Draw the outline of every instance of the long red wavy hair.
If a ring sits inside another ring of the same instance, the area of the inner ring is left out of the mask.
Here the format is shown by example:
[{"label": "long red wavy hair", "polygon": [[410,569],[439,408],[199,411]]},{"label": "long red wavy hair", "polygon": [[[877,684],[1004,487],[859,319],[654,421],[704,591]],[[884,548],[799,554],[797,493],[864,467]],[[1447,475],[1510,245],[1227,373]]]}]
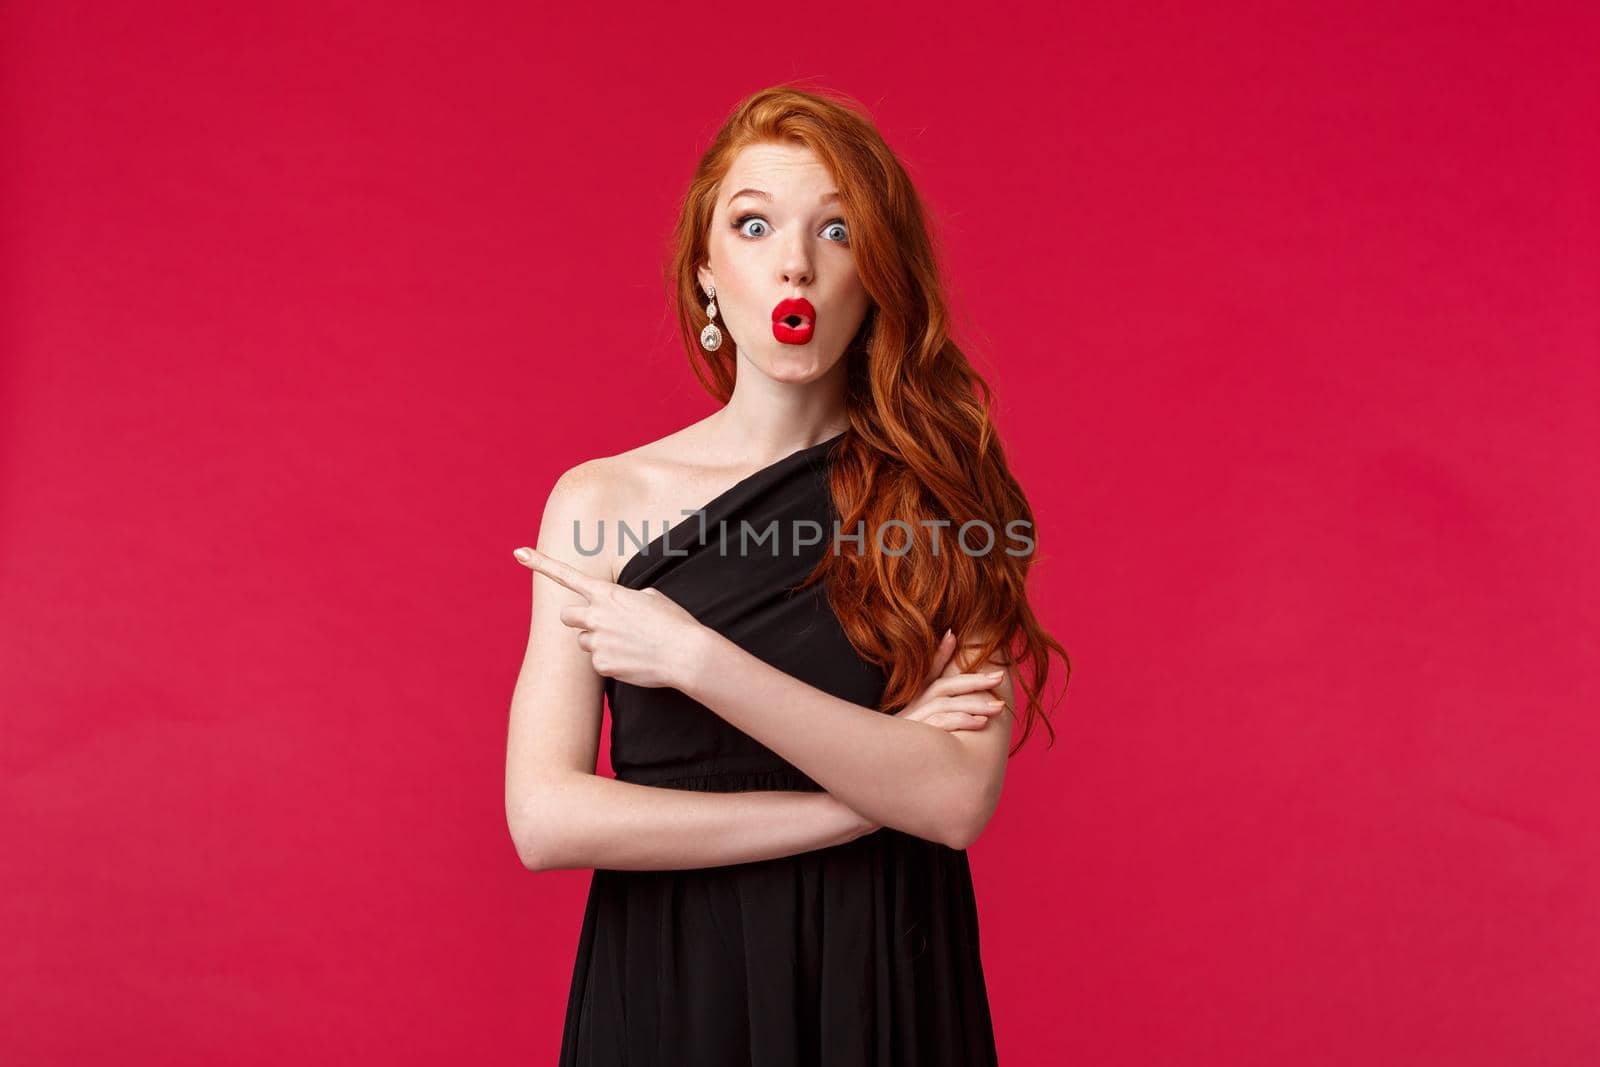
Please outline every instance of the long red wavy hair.
[{"label": "long red wavy hair", "polygon": [[[718,187],[740,150],[755,143],[787,143],[810,147],[836,180],[857,271],[873,305],[846,351],[850,432],[841,440],[832,466],[831,491],[842,537],[865,530],[859,552],[828,552],[807,583],[826,579],[830,603],[857,652],[887,672],[880,710],[900,710],[925,688],[939,639],[948,627],[978,656],[961,655],[966,668],[1000,653],[1027,699],[1018,751],[1040,719],[1055,734],[1041,703],[1053,651],[1070,677],[1071,660],[1030,611],[1025,586],[1038,538],[1028,500],[1008,468],[991,416],[991,391],[949,335],[950,322],[938,265],[920,197],[903,167],[859,105],[841,93],[782,85],[756,92],[738,104],[704,153],[685,193],[665,270],[684,344],[698,379],[723,404],[733,392],[738,347],[730,336],[716,352],[705,352],[698,341],[708,297],[699,285],[695,269],[706,262]],[[984,521],[994,536],[991,550],[974,555],[951,543],[958,529],[970,521]],[[947,521],[936,554],[925,522]],[[886,552],[875,548],[880,528]]]}]

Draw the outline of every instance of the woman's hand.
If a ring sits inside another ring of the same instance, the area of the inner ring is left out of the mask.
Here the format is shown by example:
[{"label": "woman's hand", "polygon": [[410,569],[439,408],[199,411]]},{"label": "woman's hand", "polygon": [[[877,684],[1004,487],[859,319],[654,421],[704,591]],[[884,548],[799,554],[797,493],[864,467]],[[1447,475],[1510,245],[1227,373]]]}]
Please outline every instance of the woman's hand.
[{"label": "woman's hand", "polygon": [[[1003,678],[1003,672],[997,670],[991,673],[961,673],[952,659],[957,640],[948,629],[937,649],[933,666],[923,692],[894,717],[918,721],[952,732],[960,730],[978,730],[987,727],[991,718],[1004,707],[1004,701],[992,697],[993,690]],[[848,841],[873,832],[882,826],[836,801],[851,817]]]},{"label": "woman's hand", "polygon": [[599,674],[641,687],[676,687],[701,624],[688,611],[655,589],[634,590],[581,572],[566,563],[527,547],[516,550],[513,555],[525,566],[584,598],[584,603],[564,606],[560,613],[561,622],[578,630],[578,644],[591,655],[593,669]]},{"label": "woman's hand", "polygon": [[993,690],[1003,679],[1005,673],[997,668],[989,673],[961,673],[952,658],[957,643],[953,633],[948,629],[937,649],[934,662],[923,691],[895,716],[921,722],[951,731],[983,729],[1004,706],[1004,701],[994,697]]}]

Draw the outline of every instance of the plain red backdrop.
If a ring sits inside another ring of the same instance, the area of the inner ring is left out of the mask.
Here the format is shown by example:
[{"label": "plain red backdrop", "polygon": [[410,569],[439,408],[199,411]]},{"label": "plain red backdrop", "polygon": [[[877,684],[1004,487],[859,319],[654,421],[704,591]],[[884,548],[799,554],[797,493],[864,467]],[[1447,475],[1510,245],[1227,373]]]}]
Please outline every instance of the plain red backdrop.
[{"label": "plain red backdrop", "polygon": [[502,794],[506,710],[526,635],[530,577],[509,552],[532,539],[549,485],[565,467],[655,438],[710,411],[673,336],[658,264],[697,153],[740,95],[784,79],[814,79],[862,99],[918,181],[938,225],[962,342],[999,393],[1002,437],[1040,520],[1033,604],[1075,660],[1053,750],[1041,732],[1012,763],[1000,812],[972,851],[990,993],[1003,1063],[1256,1065],[1600,1063],[1600,855],[1596,816],[1600,278],[1594,9],[1579,4],[1089,5],[892,10],[837,3],[786,10],[431,4],[100,5],[52,0],[1,10],[0,303],[0,1060],[7,1064],[554,1063],[588,873],[522,870],[505,829]]}]

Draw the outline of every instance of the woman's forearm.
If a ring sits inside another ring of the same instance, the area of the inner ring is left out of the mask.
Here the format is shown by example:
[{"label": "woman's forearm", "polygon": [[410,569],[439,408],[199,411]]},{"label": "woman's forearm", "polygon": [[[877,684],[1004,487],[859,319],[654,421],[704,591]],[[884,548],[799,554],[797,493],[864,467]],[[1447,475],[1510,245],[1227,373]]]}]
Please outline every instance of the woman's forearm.
[{"label": "woman's forearm", "polygon": [[686,664],[676,687],[802,771],[846,807],[874,822],[928,840],[950,843],[959,837],[981,790],[970,760],[952,733],[852,703],[778,670],[714,631],[701,628],[696,653]]},{"label": "woman's forearm", "polygon": [[581,868],[648,870],[699,868],[788,856],[850,841],[875,827],[827,793],[790,791],[708,792],[642,785],[593,774],[572,773],[546,782],[525,804],[517,820],[524,830],[518,843],[525,865],[534,870]]}]

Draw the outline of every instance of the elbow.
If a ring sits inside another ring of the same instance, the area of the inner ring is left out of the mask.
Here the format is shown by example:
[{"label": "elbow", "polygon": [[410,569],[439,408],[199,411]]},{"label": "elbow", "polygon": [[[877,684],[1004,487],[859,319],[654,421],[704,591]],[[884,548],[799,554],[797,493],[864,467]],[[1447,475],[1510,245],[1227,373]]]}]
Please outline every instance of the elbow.
[{"label": "elbow", "polygon": [[982,825],[969,810],[963,808],[956,811],[946,822],[942,832],[937,835],[938,842],[954,850],[965,850],[981,833]]},{"label": "elbow", "polygon": [[593,836],[589,816],[597,799],[588,791],[595,775],[562,770],[539,775],[507,802],[508,825],[519,857],[527,871],[541,871],[590,867],[591,851],[586,841]]},{"label": "elbow", "polygon": [[984,824],[969,819],[960,822],[951,830],[947,831],[941,838],[941,843],[954,850],[963,851],[976,841],[981,834]]},{"label": "elbow", "polygon": [[525,869],[534,872],[567,869],[580,866],[573,857],[566,855],[556,837],[546,827],[538,832],[526,832],[515,838],[518,855]]},{"label": "elbow", "polygon": [[513,834],[514,842],[520,860],[525,869],[533,872],[551,869],[543,843],[530,835],[520,835]]},{"label": "elbow", "polygon": [[532,871],[547,869],[546,854],[546,844],[532,828],[514,815],[508,815],[508,827],[514,848],[520,861],[525,869]]},{"label": "elbow", "polygon": [[530,871],[556,870],[564,865],[558,846],[559,819],[545,795],[536,792],[509,805],[507,813],[508,828],[517,854],[524,868]]},{"label": "elbow", "polygon": [[959,851],[965,850],[977,841],[988,824],[997,804],[985,797],[982,802],[964,805],[957,809],[940,840],[946,846]]}]

